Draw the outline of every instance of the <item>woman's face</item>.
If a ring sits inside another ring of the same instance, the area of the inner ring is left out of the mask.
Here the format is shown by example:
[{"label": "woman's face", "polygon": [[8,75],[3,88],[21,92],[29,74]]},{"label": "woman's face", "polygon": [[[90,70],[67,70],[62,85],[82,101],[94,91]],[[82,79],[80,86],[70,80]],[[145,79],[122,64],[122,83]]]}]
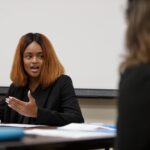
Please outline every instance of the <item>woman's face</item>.
[{"label": "woman's face", "polygon": [[28,45],[24,52],[23,57],[24,68],[27,74],[29,75],[30,79],[37,78],[40,76],[41,71],[43,64],[43,51],[41,47],[38,43],[34,42],[32,42],[32,43]]}]

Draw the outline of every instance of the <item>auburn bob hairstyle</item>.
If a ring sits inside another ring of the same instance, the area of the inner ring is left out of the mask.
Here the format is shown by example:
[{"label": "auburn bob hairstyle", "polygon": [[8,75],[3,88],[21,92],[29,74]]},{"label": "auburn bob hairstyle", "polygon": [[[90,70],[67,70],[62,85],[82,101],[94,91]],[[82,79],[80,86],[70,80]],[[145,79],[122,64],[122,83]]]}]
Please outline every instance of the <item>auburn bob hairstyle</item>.
[{"label": "auburn bob hairstyle", "polygon": [[25,86],[27,85],[29,80],[28,77],[27,73],[25,71],[23,63],[23,56],[24,52],[28,45],[32,43],[33,42],[37,42],[41,47],[43,51],[43,65],[40,76],[40,83],[44,89],[45,88],[47,87],[51,84],[60,76],[63,74],[64,74],[64,68],[60,62],[51,43],[48,38],[44,35],[40,33],[27,33],[21,37],[17,46],[15,54],[11,72],[10,77],[14,85],[19,86]]}]

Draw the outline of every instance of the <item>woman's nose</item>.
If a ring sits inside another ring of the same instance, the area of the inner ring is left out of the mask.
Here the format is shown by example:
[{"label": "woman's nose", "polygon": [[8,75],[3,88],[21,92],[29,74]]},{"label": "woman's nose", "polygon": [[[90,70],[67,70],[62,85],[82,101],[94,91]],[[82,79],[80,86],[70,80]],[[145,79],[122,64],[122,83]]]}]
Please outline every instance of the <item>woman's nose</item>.
[{"label": "woman's nose", "polygon": [[37,57],[35,55],[32,59],[32,62],[35,63],[37,62]]}]

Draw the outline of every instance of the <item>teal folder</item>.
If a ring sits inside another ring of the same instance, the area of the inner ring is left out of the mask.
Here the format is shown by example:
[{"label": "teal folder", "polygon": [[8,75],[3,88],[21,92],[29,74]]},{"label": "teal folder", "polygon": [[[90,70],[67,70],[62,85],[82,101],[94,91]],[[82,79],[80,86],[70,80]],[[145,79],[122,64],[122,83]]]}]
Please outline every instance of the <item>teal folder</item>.
[{"label": "teal folder", "polygon": [[11,127],[0,127],[0,141],[6,141],[15,140],[19,140],[24,136],[24,132],[23,128]]}]

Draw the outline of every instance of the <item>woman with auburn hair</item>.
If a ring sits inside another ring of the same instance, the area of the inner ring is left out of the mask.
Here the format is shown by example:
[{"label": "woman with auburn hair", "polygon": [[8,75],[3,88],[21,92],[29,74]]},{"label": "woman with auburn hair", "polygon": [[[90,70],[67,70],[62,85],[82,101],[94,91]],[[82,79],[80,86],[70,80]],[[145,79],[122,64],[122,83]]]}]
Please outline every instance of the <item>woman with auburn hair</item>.
[{"label": "woman with auburn hair", "polygon": [[128,5],[126,13],[127,20],[126,43],[127,50],[126,53],[125,58],[120,67],[121,77],[119,86],[118,109],[118,120],[117,141],[117,150],[146,150],[150,148],[150,121],[149,117],[150,111],[149,105],[150,107],[150,0],[128,0]]},{"label": "woman with auburn hair", "polygon": [[47,125],[60,126],[65,125],[71,123],[80,123],[84,122],[84,120],[77,100],[75,94],[71,78],[64,74],[64,69],[57,57],[53,47],[47,37],[42,34],[38,33],[29,33],[22,36],[17,46],[13,64],[10,78],[11,76],[12,83],[9,89],[6,101],[3,105],[4,111],[0,114],[0,118],[2,122],[7,123],[13,123],[36,124],[42,124]]}]

